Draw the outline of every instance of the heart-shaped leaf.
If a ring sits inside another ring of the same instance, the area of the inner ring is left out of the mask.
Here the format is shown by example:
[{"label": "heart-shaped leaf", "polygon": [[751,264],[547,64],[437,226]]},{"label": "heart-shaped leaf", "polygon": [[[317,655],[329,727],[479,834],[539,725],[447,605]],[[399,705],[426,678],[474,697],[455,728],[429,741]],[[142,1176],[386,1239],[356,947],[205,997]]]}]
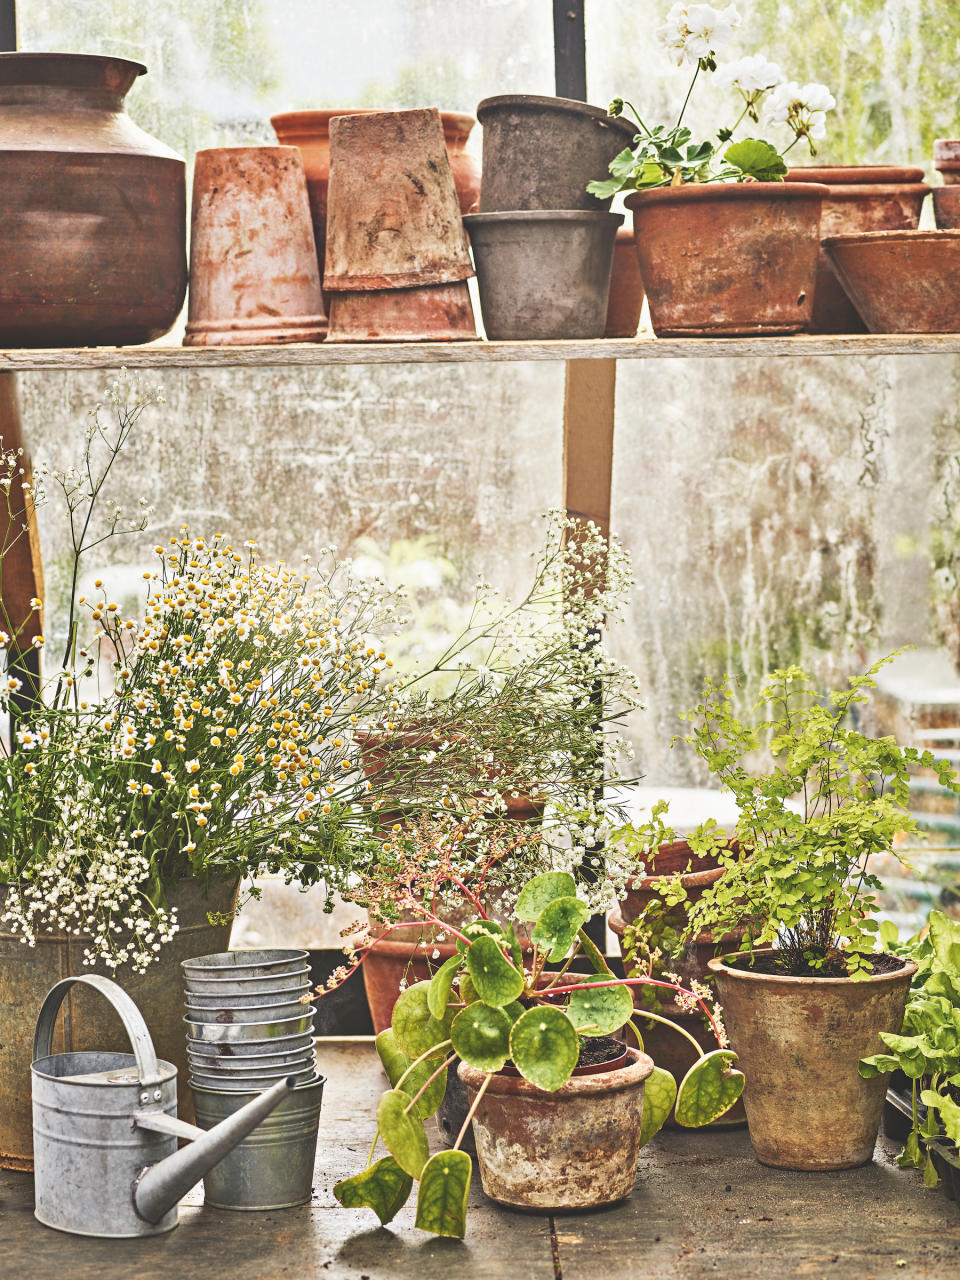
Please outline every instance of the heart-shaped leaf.
[{"label": "heart-shaped leaf", "polygon": [[504,955],[496,941],[491,936],[482,936],[470,945],[466,959],[469,973],[480,1000],[492,1006],[503,1006],[517,999],[523,991],[524,985],[523,976]]},{"label": "heart-shaped leaf", "polygon": [[644,1088],[640,1146],[645,1145],[662,1127],[668,1118],[677,1096],[677,1085],[673,1076],[666,1070],[655,1066],[651,1074],[644,1083]]},{"label": "heart-shaped leaf", "polygon": [[377,1110],[377,1117],[380,1133],[386,1146],[401,1168],[412,1177],[419,1177],[421,1170],[429,1155],[428,1142],[421,1121],[411,1112],[407,1110],[411,1102],[411,1096],[401,1090],[390,1090],[381,1096]]},{"label": "heart-shaped leaf", "polygon": [[456,954],[448,959],[433,976],[429,984],[427,996],[428,1009],[432,1017],[438,1021],[442,1021],[446,1014],[453,982],[463,963],[463,956]]},{"label": "heart-shaped leaf", "polygon": [[524,1077],[544,1090],[555,1091],[567,1081],[576,1065],[579,1055],[579,1039],[572,1023],[561,1009],[544,1006],[538,1006],[526,1011],[512,1026],[509,1039],[510,1055],[516,1067]]},{"label": "heart-shaped leaf", "polygon": [[539,946],[551,949],[547,959],[551,962],[559,962],[566,956],[580,928],[590,916],[590,909],[577,898],[564,896],[553,899],[544,908],[540,914],[532,935],[533,941]]},{"label": "heart-shaped leaf", "polygon": [[470,1066],[480,1071],[491,1072],[499,1071],[504,1065],[509,1055],[509,1038],[512,1021],[505,1011],[479,1001],[465,1008],[454,1020],[451,1035],[454,1051]]},{"label": "heart-shaped leaf", "polygon": [[426,1162],[421,1173],[417,1204],[416,1227],[438,1235],[463,1238],[465,1232],[467,1203],[472,1171],[471,1157],[461,1150],[449,1150],[437,1153]]},{"label": "heart-shaped leaf", "polygon": [[382,1226],[388,1224],[407,1200],[413,1185],[413,1178],[399,1166],[392,1156],[387,1156],[355,1176],[338,1182],[334,1185],[333,1192],[339,1203],[348,1208],[370,1207],[376,1213]]},{"label": "heart-shaped leaf", "polygon": [[685,1127],[698,1127],[711,1123],[731,1108],[743,1092],[745,1078],[741,1072],[731,1069],[738,1056],[731,1051],[719,1049],[705,1055],[690,1068],[679,1087],[675,1113],[676,1122]]},{"label": "heart-shaped leaf", "polygon": [[[423,1062],[410,1069],[410,1059],[399,1049],[392,1029],[386,1029],[376,1037],[376,1048],[391,1086],[396,1088],[403,1079],[402,1090],[415,1098],[443,1060],[445,1050],[439,1049]],[[445,1067],[431,1082],[414,1104],[414,1113],[419,1119],[424,1120],[435,1114],[444,1096],[448,1071]]]},{"label": "heart-shaped leaf", "polygon": [[634,1010],[632,996],[624,985],[588,987],[576,990],[570,996],[566,1012],[577,1030],[592,1035],[605,1035],[618,1030],[632,1017]]},{"label": "heart-shaped leaf", "polygon": [[400,994],[393,1011],[392,1026],[398,1047],[412,1060],[449,1038],[449,1030],[453,1014],[449,1009],[441,1020],[433,1018],[429,1008],[428,995],[430,984],[427,980],[415,984]]},{"label": "heart-shaped leaf", "polygon": [[535,877],[529,881],[519,895],[515,910],[516,919],[527,921],[537,921],[546,906],[559,897],[576,897],[576,882],[571,874],[563,872],[547,872]]}]

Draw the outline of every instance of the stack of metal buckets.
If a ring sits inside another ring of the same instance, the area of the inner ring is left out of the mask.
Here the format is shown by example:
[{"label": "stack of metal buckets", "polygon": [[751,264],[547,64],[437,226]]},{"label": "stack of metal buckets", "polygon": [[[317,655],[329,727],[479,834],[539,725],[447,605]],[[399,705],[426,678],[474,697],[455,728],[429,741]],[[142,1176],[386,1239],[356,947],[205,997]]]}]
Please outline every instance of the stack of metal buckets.
[{"label": "stack of metal buckets", "polygon": [[309,1201],[324,1078],[316,1072],[312,1005],[303,1002],[311,987],[307,953],[299,950],[254,950],[218,953],[184,961],[188,1063],[198,1125],[206,1130],[232,1114],[254,1095],[290,1075],[298,1082],[291,1095],[204,1179],[205,1203],[223,1208],[248,1209],[283,1208]]}]

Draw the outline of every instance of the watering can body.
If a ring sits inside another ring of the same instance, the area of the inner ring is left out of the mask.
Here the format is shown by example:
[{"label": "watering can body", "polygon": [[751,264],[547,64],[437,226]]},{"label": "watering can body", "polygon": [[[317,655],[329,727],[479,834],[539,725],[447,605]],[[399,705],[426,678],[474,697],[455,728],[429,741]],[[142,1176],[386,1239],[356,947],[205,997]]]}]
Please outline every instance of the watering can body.
[{"label": "watering can body", "polygon": [[[136,1237],[160,1234],[177,1226],[179,1198],[280,1103],[294,1087],[294,1079],[281,1080],[215,1129],[202,1130],[177,1119],[177,1073],[174,1065],[157,1059],[148,1030],[135,1004],[115,982],[92,974],[64,979],[50,990],[42,1006],[35,1035],[32,1072],[36,1218],[45,1225],[76,1234],[100,1237]],[[51,1054],[52,1033],[61,1002],[72,984],[92,985],[113,1004],[130,1036],[133,1054],[98,1052]],[[178,1150],[179,1138],[189,1139],[192,1145]]]}]

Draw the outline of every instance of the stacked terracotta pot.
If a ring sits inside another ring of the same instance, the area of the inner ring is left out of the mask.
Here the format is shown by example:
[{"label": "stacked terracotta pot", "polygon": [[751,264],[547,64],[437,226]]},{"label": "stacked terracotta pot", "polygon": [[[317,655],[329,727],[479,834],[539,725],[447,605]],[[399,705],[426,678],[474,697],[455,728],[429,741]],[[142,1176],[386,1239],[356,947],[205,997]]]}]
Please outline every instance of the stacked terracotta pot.
[{"label": "stacked terracotta pot", "polygon": [[610,161],[632,141],[636,127],[585,103],[566,99],[507,94],[482,101],[476,114],[484,128],[480,212],[465,217],[476,263],[481,306],[488,339],[586,339],[604,337],[616,232],[624,217],[609,212],[610,200],[600,201],[586,191],[587,183],[606,173]]}]

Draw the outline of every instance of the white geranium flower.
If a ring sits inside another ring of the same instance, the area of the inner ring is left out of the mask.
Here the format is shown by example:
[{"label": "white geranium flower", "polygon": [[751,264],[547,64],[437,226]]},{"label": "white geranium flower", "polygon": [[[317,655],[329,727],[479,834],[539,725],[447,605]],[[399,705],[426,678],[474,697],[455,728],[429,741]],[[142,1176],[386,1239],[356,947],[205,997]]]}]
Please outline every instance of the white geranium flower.
[{"label": "white geranium flower", "polygon": [[709,5],[676,3],[670,10],[665,23],[656,30],[657,39],[667,50],[675,65],[680,66],[685,62],[696,63],[725,48],[732,38],[733,30],[740,23],[740,16],[734,6],[729,6],[722,12]]},{"label": "white geranium flower", "polygon": [[[826,112],[837,105],[829,90],[823,84],[811,83],[801,86],[796,82],[791,81],[778,84],[767,102],[765,114],[767,122],[773,124],[782,123],[789,124],[800,133],[812,132],[811,125],[823,128]],[[812,135],[823,136],[823,131]]]},{"label": "white geranium flower", "polygon": [[715,76],[716,85],[721,88],[738,87],[746,96],[771,89],[785,81],[784,74],[776,63],[769,61],[761,54],[747,56],[719,68]]}]

